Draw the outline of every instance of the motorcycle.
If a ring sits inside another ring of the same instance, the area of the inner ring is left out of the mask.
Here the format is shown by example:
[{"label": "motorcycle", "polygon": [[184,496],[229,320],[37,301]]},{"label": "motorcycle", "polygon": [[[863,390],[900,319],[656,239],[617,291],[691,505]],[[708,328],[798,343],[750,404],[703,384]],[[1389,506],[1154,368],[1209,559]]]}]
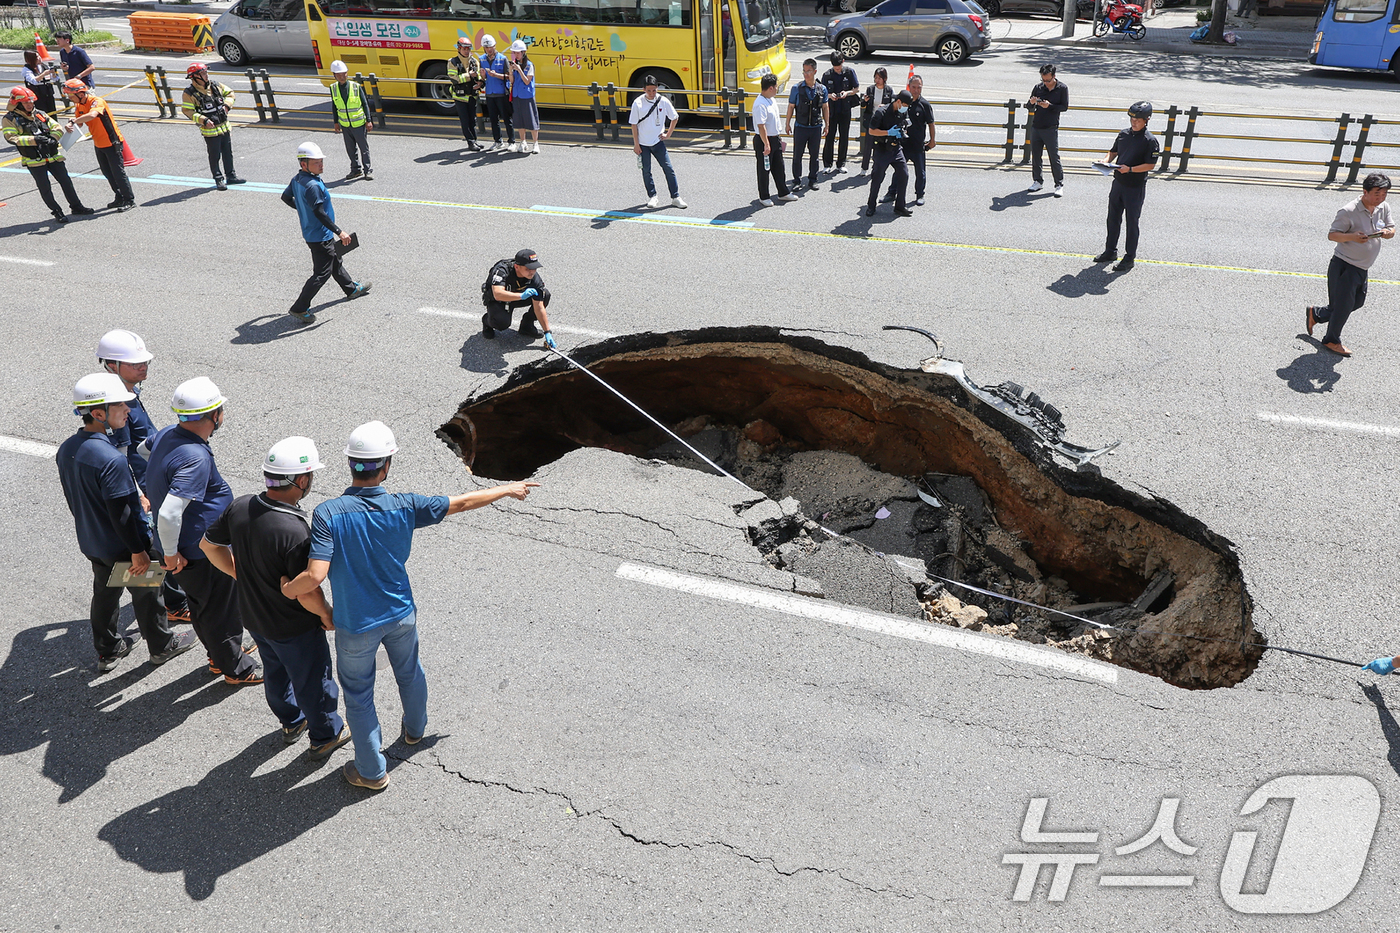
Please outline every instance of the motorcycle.
[{"label": "motorcycle", "polygon": [[1128,3],[1123,0],[1108,0],[1099,19],[1095,20],[1093,30],[1095,37],[1104,37],[1110,32],[1126,34],[1131,40],[1138,41],[1145,37],[1146,29],[1142,22],[1143,9],[1140,5]]}]

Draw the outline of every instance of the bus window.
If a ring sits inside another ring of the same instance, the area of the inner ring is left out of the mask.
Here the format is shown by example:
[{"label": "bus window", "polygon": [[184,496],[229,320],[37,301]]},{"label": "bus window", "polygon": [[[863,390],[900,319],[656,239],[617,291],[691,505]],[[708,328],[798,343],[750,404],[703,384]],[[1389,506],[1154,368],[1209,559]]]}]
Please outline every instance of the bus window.
[{"label": "bus window", "polygon": [[1362,23],[1371,22],[1382,18],[1388,10],[1389,0],[1337,0],[1332,19],[1339,22]]},{"label": "bus window", "polygon": [[777,45],[783,40],[784,34],[781,14],[778,8],[778,0],[734,0],[739,12],[741,29],[745,46],[751,51],[760,51]]},{"label": "bus window", "polygon": [[642,22],[651,25],[691,26],[691,6],[689,0],[640,0],[639,8]]}]

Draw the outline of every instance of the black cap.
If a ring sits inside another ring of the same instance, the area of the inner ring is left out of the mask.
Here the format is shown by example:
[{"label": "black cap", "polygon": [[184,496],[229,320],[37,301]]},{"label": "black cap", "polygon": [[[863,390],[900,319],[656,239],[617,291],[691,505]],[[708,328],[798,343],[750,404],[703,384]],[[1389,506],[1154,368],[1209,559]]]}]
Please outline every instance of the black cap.
[{"label": "black cap", "polygon": [[911,104],[915,101],[910,91],[904,90],[897,95],[895,99],[900,102]]},{"label": "black cap", "polygon": [[648,74],[644,77],[644,87],[650,87],[657,86],[660,84],[655,76],[656,75]]},{"label": "black cap", "polygon": [[532,270],[542,268],[542,264],[538,261],[536,252],[529,249],[522,249],[517,252],[514,258],[514,263],[518,265]]}]

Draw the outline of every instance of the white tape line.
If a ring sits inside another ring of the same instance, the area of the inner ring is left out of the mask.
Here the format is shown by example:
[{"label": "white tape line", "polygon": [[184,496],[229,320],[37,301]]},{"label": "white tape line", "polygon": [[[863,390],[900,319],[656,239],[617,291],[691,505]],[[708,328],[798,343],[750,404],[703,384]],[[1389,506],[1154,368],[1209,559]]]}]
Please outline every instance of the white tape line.
[{"label": "white tape line", "polygon": [[[417,309],[418,313],[480,321],[481,312],[468,312],[441,308],[425,307]],[[580,328],[551,324],[551,330],[563,333],[607,339],[618,335],[610,333]]]},{"label": "white tape line", "polygon": [[1392,437],[1400,435],[1400,427],[1396,427],[1374,424],[1314,418],[1279,414],[1261,411],[1257,413],[1259,419],[1269,423],[1313,427],[1359,433],[1366,433]]},{"label": "white tape line", "polygon": [[990,656],[1020,664],[1029,664],[1111,684],[1117,683],[1118,670],[1113,666],[988,635],[979,635],[943,626],[853,609],[816,599],[801,597],[624,562],[616,572],[617,577],[695,595],[852,627],[882,634]]},{"label": "white tape line", "polygon": [[16,257],[0,256],[0,262],[4,262],[29,265],[42,266],[52,266],[56,263],[49,261],[31,259]]},{"label": "white tape line", "polygon": [[5,436],[0,436],[0,451],[4,451],[42,458],[52,458],[56,455],[58,447],[30,440]]}]

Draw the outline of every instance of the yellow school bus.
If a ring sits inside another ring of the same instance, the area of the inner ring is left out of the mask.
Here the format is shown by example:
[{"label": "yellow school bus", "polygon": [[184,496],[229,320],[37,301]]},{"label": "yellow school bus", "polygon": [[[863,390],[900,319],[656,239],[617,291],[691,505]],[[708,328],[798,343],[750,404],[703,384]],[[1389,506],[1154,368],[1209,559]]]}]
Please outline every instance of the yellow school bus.
[{"label": "yellow school bus", "polygon": [[469,37],[479,56],[484,35],[492,35],[503,53],[516,38],[524,42],[535,68],[538,104],[543,107],[591,107],[587,90],[550,86],[556,85],[641,87],[643,75],[653,73],[680,109],[719,110],[718,88],[744,88],[750,97],[758,93],[761,77],[773,72],[783,88],[790,79],[779,0],[306,0],[308,24],[319,71],[328,80],[331,61],[343,60],[351,72],[411,80],[379,84],[382,97],[427,97],[445,112],[453,111],[446,85],[411,82],[446,78],[446,64],[459,37]]}]

